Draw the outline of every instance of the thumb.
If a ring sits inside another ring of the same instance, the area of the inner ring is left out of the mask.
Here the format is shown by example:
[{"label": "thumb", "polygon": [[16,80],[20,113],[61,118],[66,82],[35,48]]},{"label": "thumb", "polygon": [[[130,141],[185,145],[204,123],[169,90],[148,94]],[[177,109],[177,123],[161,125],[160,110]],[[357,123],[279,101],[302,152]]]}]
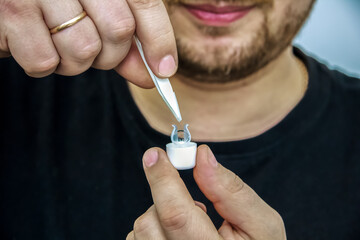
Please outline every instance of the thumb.
[{"label": "thumb", "polygon": [[266,232],[283,227],[283,223],[279,214],[262,200],[254,191],[235,174],[218,163],[215,157],[209,147],[205,145],[201,145],[198,149],[197,154],[197,163],[194,169],[194,177],[199,187],[204,194],[213,204],[218,213],[227,221],[253,237],[254,237],[261,233],[267,235]]}]

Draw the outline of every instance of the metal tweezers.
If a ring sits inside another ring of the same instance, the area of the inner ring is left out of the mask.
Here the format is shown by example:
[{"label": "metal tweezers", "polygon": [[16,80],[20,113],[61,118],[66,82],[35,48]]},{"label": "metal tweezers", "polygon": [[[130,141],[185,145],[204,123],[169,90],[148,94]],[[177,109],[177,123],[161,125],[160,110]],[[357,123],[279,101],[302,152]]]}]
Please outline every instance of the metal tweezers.
[{"label": "metal tweezers", "polygon": [[179,123],[182,119],[178,103],[176,97],[169,80],[168,78],[158,78],[152,71],[146,61],[142,47],[142,46],[139,40],[136,36],[134,36],[135,42],[136,44],[142,59],[154,83],[159,93],[168,107],[171,111]]}]

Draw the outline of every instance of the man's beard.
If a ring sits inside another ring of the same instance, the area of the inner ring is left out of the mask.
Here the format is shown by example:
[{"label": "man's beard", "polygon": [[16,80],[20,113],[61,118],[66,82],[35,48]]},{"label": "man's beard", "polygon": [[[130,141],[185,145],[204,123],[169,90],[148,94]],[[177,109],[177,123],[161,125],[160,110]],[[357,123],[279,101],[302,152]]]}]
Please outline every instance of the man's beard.
[{"label": "man's beard", "polygon": [[[181,38],[176,38],[177,45],[178,49],[179,63],[178,73],[197,81],[204,82],[221,83],[235,81],[246,77],[259,69],[266,64],[264,56],[267,54],[266,49],[271,49],[267,45],[272,45],[269,40],[269,36],[267,28],[263,26],[262,31],[258,32],[250,47],[232,46],[221,46],[204,48],[203,54],[198,54],[193,48],[190,43],[181,40]],[[218,36],[218,29],[204,29],[204,31],[211,32]]]},{"label": "man's beard", "polygon": [[[201,50],[195,49],[192,43],[181,38],[181,36],[176,36],[176,28],[175,33],[178,48],[179,64],[178,73],[195,81],[201,82],[218,83],[223,83],[235,81],[242,79],[256,72],[277,57],[288,47],[308,16],[311,9],[311,6],[305,12],[294,12],[290,5],[287,10],[284,19],[286,21],[275,34],[270,34],[269,28],[267,11],[272,7],[272,1],[266,1],[258,0],[254,2],[263,2],[262,12],[264,17],[259,31],[251,33],[253,34],[251,43],[244,46],[235,42],[231,45],[223,46],[208,46],[204,45]],[[214,37],[225,36],[231,33],[231,29],[223,27],[215,27],[200,25],[196,26],[204,36]],[[227,2],[237,2],[244,3],[253,1],[231,0]],[[172,0],[167,1],[172,2]]]}]

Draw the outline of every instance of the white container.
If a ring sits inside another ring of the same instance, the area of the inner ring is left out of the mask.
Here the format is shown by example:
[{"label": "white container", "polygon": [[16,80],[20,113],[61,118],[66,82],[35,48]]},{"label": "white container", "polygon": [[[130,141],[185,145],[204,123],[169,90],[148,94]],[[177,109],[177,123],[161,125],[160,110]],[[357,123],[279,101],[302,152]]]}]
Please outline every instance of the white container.
[{"label": "white container", "polygon": [[[196,158],[197,144],[191,141],[191,135],[188,129],[188,124],[184,125],[184,130],[177,130],[176,125],[173,125],[173,130],[171,136],[171,141],[173,142],[166,145],[166,151],[170,161],[176,169],[181,170],[185,170],[194,168],[196,164]],[[184,134],[183,138],[179,138],[178,133],[182,133]]]},{"label": "white container", "polygon": [[166,151],[170,161],[176,169],[181,170],[185,170],[194,168],[196,164],[196,156],[197,144],[193,142],[188,142],[186,143],[170,143],[166,145]]}]

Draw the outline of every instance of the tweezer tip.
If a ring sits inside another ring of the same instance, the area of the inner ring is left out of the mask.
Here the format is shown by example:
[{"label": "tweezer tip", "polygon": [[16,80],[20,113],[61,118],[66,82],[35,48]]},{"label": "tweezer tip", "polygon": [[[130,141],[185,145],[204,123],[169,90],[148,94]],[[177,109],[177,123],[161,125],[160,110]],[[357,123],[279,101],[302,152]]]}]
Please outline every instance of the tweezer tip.
[{"label": "tweezer tip", "polygon": [[180,116],[176,116],[176,120],[180,123],[182,121],[182,117]]},{"label": "tweezer tip", "polygon": [[170,109],[176,119],[179,123],[182,121],[182,117],[180,112],[178,108],[178,107],[177,105],[177,110],[176,110],[169,104]]}]

